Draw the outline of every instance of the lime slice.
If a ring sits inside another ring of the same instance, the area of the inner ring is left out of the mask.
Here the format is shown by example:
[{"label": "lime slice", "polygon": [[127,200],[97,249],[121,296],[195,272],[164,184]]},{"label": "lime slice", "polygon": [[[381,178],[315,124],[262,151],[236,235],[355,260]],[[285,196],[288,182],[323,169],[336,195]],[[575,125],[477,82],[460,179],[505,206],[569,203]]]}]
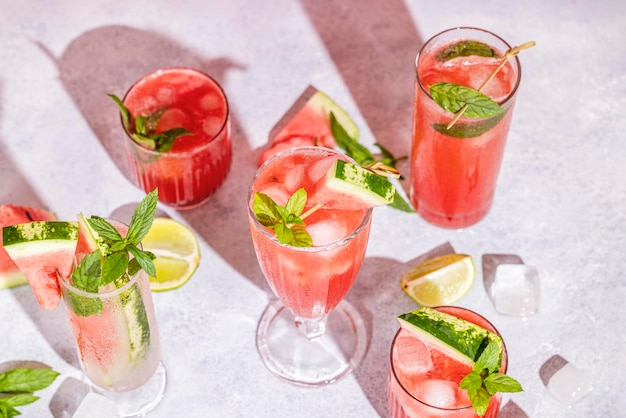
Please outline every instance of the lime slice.
[{"label": "lime slice", "polygon": [[142,241],[143,249],[152,252],[157,256],[154,262],[156,270],[156,277],[150,277],[151,291],[163,291],[178,288],[187,282],[195,272],[199,264],[200,256],[198,241],[194,232],[187,226],[173,219],[156,217],[153,222],[151,229]]},{"label": "lime slice", "polygon": [[408,270],[401,278],[401,286],[404,292],[416,302],[422,306],[430,307],[444,305],[449,305],[461,299],[469,290],[473,284],[475,276],[475,267],[471,256],[463,254],[448,254],[427,260]]}]

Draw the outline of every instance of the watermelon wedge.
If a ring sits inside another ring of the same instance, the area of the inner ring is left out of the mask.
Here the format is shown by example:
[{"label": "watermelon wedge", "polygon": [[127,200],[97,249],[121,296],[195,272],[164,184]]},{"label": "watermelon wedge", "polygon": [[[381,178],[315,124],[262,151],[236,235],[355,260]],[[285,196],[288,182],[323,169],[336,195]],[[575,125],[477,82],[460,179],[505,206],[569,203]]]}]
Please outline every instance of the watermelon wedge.
[{"label": "watermelon wedge", "polygon": [[[4,227],[34,221],[56,220],[55,214],[47,210],[23,206],[8,205],[0,205],[0,229]],[[14,287],[28,283],[26,278],[9,256],[2,245],[0,245],[0,289]]]},{"label": "watermelon wedge", "polygon": [[78,236],[78,227],[76,222],[47,221],[37,221],[4,227],[2,236],[4,249],[26,277],[40,306],[45,309],[51,310],[56,308],[61,298],[61,293],[57,277],[57,272],[64,276],[70,276],[72,269]]},{"label": "watermelon wedge", "polygon": [[312,86],[309,86],[286,113],[270,132],[268,146],[262,153],[259,159],[259,166],[266,160],[277,153],[285,149],[297,146],[321,146],[329,148],[333,148],[337,145],[332,133],[330,125],[330,117],[331,111],[350,137],[356,139],[359,134],[358,127],[345,110],[324,93]]},{"label": "watermelon wedge", "polygon": [[325,207],[338,209],[353,210],[360,210],[378,206],[390,204],[394,200],[395,186],[385,178],[371,172],[360,166],[341,160],[336,160],[334,164],[316,184],[309,196],[310,200],[314,202],[323,203]]}]

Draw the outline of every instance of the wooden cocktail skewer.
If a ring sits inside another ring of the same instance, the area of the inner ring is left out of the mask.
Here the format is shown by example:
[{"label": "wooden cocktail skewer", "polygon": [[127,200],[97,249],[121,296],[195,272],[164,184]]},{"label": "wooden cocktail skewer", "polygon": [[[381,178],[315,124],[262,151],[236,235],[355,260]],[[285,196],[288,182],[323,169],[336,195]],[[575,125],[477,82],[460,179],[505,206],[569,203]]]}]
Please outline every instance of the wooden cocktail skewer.
[{"label": "wooden cocktail skewer", "polygon": [[[496,69],[492,73],[482,84],[478,90],[480,93],[484,88],[495,76],[503,67],[507,62],[510,58],[514,57],[519,54],[523,50],[535,46],[535,41],[530,41],[515,47],[510,48],[505,54],[502,58],[500,63]],[[457,113],[453,120],[447,125],[446,129],[451,129],[454,125],[468,108],[470,104],[465,104]]]}]

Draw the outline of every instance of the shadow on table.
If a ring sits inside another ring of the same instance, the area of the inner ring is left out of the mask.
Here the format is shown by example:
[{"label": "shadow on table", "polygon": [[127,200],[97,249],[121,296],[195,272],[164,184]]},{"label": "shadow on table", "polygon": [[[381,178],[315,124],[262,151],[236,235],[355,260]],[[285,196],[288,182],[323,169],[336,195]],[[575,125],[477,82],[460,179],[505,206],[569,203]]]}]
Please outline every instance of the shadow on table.
[{"label": "shadow on table", "polygon": [[396,319],[397,315],[417,309],[417,305],[402,292],[400,285],[400,278],[408,269],[425,260],[437,256],[456,252],[450,243],[445,243],[405,263],[393,259],[377,257],[369,257],[365,259],[358,277],[347,298],[358,310],[364,320],[368,333],[368,351],[362,362],[355,371],[355,375],[363,391],[376,411],[382,416],[388,416],[386,396],[387,392],[387,379],[390,361],[390,350],[392,339],[399,328],[399,324]]},{"label": "shadow on table", "polygon": [[[30,317],[37,331],[44,337],[59,356],[72,365],[78,367],[78,363],[74,352],[73,341],[64,311],[61,307],[53,311],[48,311],[41,308],[37,302],[33,293],[28,285],[22,285],[8,290],[20,305],[25,313]],[[5,147],[0,146],[0,205],[9,204],[45,209],[49,209],[39,197],[36,192],[5,151]],[[31,152],[31,149],[23,149],[24,153]],[[0,122],[3,116],[0,112]]]},{"label": "shadow on table", "polygon": [[[373,0],[369,1],[349,0],[337,0],[321,1],[301,0],[302,5],[354,99],[360,111],[374,136],[376,142],[388,149],[397,157],[409,155],[410,146],[414,85],[414,64],[416,55],[423,42],[403,0]],[[406,163],[402,163],[398,167],[404,172]]]},{"label": "shadow on table", "polygon": [[[122,97],[130,86],[143,75],[159,68],[174,66],[185,66],[195,68],[212,76],[223,88],[228,96],[228,72],[233,71],[245,71],[245,67],[225,57],[208,58],[159,33],[125,26],[112,25],[97,28],[84,33],[70,44],[60,57],[56,57],[43,45],[38,45],[56,63],[61,81],[95,135],[100,141],[111,159],[135,188],[127,163],[121,136],[123,132],[117,107],[105,93],[110,92]],[[248,184],[255,171],[257,158],[249,145],[237,116],[237,105],[230,101],[233,154],[233,162],[226,180],[205,205],[195,209],[180,212],[201,238],[235,269],[258,286],[269,291],[256,261],[249,233],[245,202]]]},{"label": "shadow on table", "polygon": [[[423,42],[403,0],[342,1],[338,0],[321,1],[301,0],[302,5],[374,136],[374,142],[380,143],[397,157],[407,155],[410,149],[414,83],[414,67],[415,57]],[[421,257],[405,264],[388,258],[365,258],[360,274],[347,298],[362,314],[369,332],[369,350],[355,374],[364,392],[380,416],[387,416],[386,395],[390,343],[398,327],[395,318],[398,314],[415,309],[416,304],[403,294],[399,285],[400,277],[407,268],[419,262]],[[455,251],[447,244],[430,251],[424,258]],[[397,167],[404,173],[408,165],[404,162]]]}]

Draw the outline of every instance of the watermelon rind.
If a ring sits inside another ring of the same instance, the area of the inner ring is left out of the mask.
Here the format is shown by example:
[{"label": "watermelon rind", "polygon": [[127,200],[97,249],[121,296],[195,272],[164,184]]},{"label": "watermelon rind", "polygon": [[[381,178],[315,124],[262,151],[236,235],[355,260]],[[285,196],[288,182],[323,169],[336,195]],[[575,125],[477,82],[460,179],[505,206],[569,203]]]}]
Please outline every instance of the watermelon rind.
[{"label": "watermelon rind", "polygon": [[45,309],[55,309],[61,297],[60,288],[57,279],[57,272],[65,275],[70,273],[72,267],[78,235],[78,227],[76,222],[50,221],[37,221],[4,227],[2,237],[4,248],[9,256],[26,277],[41,307]]},{"label": "watermelon rind", "polygon": [[398,316],[401,327],[438,347],[452,357],[472,366],[485,348],[491,341],[496,342],[500,347],[502,353],[502,340],[498,335],[470,322],[431,308],[425,307]]},{"label": "watermelon rind", "polygon": [[76,222],[56,221],[37,221],[4,227],[2,237],[3,241],[3,245],[13,259],[13,254],[29,253],[38,246],[47,246],[51,243],[56,242],[67,243],[67,241],[76,241],[78,237],[78,230]]},{"label": "watermelon rind", "polygon": [[321,113],[329,120],[331,111],[333,113],[337,121],[344,129],[349,136],[354,139],[357,139],[359,135],[359,130],[356,124],[344,109],[339,106],[336,102],[327,95],[318,89],[317,91],[309,100],[306,105],[318,110]]},{"label": "watermelon rind", "polygon": [[13,271],[6,271],[0,275],[0,289],[6,289],[23,285],[29,282],[24,275],[18,268],[14,267]]},{"label": "watermelon rind", "polygon": [[[35,221],[52,221],[57,219],[55,213],[41,208],[32,207],[9,204],[0,205],[0,228],[13,225]],[[0,289],[10,288],[23,285],[28,283],[26,278],[0,244]]]},{"label": "watermelon rind", "polygon": [[325,180],[325,187],[337,192],[351,195],[351,202],[361,201],[365,207],[373,207],[390,204],[394,200],[395,189],[394,185],[385,178],[369,171],[357,165],[338,159],[327,173]]}]

